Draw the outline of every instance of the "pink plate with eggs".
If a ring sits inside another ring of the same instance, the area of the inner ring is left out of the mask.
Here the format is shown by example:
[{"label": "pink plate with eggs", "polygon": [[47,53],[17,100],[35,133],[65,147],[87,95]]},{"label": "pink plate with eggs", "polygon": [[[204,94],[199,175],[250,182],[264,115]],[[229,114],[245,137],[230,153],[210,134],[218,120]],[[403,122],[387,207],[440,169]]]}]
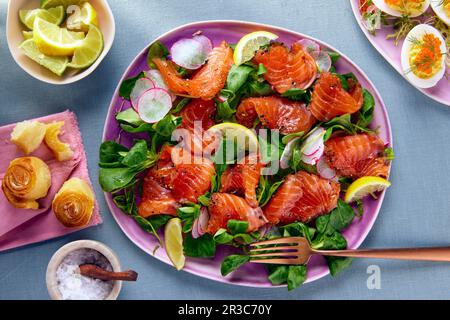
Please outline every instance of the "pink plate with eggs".
[{"label": "pink plate with eggs", "polygon": [[[421,92],[432,99],[445,105],[450,106],[450,83],[445,76],[433,87],[427,89],[423,89],[416,86],[409,81],[406,78],[402,68],[401,57],[401,51],[404,40],[400,40],[396,46],[392,39],[386,39],[387,35],[393,32],[392,26],[381,26],[381,29],[377,30],[375,35],[371,34],[364,25],[360,8],[360,0],[349,0],[355,17],[359,26],[369,41],[385,60],[390,63],[395,70],[399,73],[412,85]],[[426,13],[431,13],[433,12],[430,5]]]}]

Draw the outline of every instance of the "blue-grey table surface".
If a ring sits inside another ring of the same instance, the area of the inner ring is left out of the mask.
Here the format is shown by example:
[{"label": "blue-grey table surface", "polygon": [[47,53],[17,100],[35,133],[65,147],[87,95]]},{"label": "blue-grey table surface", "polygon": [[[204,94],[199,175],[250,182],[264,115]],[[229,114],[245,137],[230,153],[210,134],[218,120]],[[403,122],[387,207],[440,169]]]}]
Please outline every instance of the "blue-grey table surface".
[{"label": "blue-grey table surface", "polygon": [[[14,61],[7,48],[5,32],[7,0],[0,0],[0,125],[6,124],[58,112],[70,108],[76,112],[84,139],[92,178],[104,221],[102,225],[61,238],[17,249],[0,254],[0,299],[48,299],[45,283],[45,270],[51,255],[60,247],[70,241],[81,239],[93,239],[101,241],[113,248],[120,256],[123,266],[135,269],[140,274],[138,283],[125,283],[120,299],[412,299],[450,299],[450,266],[444,263],[401,262],[374,260],[358,260],[337,278],[328,276],[289,293],[286,288],[261,289],[227,285],[180,272],[149,256],[135,246],[121,231],[110,214],[97,181],[98,148],[101,142],[104,121],[111,97],[122,74],[137,53],[157,36],[182,24],[199,20],[230,19],[259,22],[280,26],[311,35],[329,43],[346,54],[364,70],[380,92],[387,106],[393,131],[396,158],[394,162],[391,177],[393,184],[387,193],[379,216],[363,247],[427,246],[450,245],[450,171],[450,107],[436,103],[413,88],[376,52],[360,30],[354,18],[348,1],[307,0],[186,0],[109,0],[117,25],[115,41],[109,54],[93,74],[78,83],[64,86],[56,86],[42,83],[26,74]],[[368,267],[374,264],[381,269],[381,289],[367,289]]]}]

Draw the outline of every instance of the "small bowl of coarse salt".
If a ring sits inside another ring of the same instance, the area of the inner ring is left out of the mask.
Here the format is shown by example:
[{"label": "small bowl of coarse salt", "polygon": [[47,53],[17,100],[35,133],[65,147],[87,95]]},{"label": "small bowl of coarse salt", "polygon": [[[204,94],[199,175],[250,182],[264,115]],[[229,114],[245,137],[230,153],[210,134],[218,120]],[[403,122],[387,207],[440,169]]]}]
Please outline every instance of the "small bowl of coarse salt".
[{"label": "small bowl of coarse salt", "polygon": [[52,257],[47,267],[46,278],[47,287],[50,297],[54,300],[116,300],[122,288],[122,281],[118,280],[103,280],[85,276],[80,273],[80,266],[84,265],[95,266],[106,271],[117,272],[121,272],[121,266],[117,255],[107,246],[97,241],[89,240],[79,240],[67,244],[60,248]]}]

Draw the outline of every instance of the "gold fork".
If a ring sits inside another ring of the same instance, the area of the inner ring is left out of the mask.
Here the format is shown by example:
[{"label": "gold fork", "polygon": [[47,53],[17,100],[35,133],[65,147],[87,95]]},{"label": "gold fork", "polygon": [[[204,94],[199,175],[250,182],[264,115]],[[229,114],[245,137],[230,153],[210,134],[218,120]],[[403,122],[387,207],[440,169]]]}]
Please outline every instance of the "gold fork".
[{"label": "gold fork", "polygon": [[258,242],[250,244],[251,248],[250,253],[251,258],[250,262],[256,263],[275,264],[286,264],[290,265],[305,264],[308,262],[312,255],[317,254],[325,256],[365,258],[392,259],[407,260],[412,260],[450,262],[450,247],[409,248],[377,249],[345,250],[318,250],[311,248],[307,239],[300,237],[287,237],[271,240]]}]

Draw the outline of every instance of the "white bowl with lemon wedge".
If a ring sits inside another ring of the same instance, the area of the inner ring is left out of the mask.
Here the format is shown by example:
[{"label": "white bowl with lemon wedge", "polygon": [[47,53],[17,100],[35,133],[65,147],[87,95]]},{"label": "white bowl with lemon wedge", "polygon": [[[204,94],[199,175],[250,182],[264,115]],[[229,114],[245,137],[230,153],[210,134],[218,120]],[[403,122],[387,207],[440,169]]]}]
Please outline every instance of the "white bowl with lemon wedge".
[{"label": "white bowl with lemon wedge", "polygon": [[33,77],[44,82],[60,85],[72,83],[84,78],[93,72],[110,50],[115,36],[115,21],[107,0],[10,0],[8,6],[6,31],[7,35],[8,46],[14,59],[20,67]]}]

